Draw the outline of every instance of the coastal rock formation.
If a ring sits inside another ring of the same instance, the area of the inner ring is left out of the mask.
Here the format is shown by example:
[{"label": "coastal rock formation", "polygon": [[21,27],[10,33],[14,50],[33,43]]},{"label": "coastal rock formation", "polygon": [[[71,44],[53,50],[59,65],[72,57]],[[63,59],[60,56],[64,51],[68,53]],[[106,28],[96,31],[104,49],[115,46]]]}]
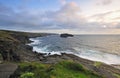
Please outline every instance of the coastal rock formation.
[{"label": "coastal rock formation", "polygon": [[65,38],[69,37],[73,37],[75,35],[65,33],[64,34],[60,34],[60,37]]},{"label": "coastal rock formation", "polygon": [[[4,31],[0,30],[0,53],[3,60],[3,61],[14,62],[34,62],[32,61],[37,62],[44,64],[48,64],[53,65],[59,62],[65,60],[69,60],[67,61],[71,60],[80,64],[89,70],[99,75],[104,77],[105,78],[119,78],[120,76],[120,70],[115,68],[112,66],[99,62],[95,62],[81,58],[71,54],[64,54],[64,53],[60,55],[56,55],[44,56],[46,54],[43,54],[35,52],[32,51],[33,48],[31,46],[27,45],[26,44],[30,42],[32,42],[28,39],[32,37],[37,37],[49,35],[47,34],[28,33],[22,32],[8,31]],[[73,35],[65,34],[61,34],[63,38],[69,37],[73,37]],[[16,75],[17,74],[12,74],[15,76],[11,78],[17,78]],[[16,69],[16,72],[19,71],[19,66],[17,71]]]},{"label": "coastal rock formation", "polygon": [[32,33],[20,32],[12,31],[0,30],[0,53],[3,60],[4,61],[13,61],[17,62],[22,61],[32,61],[39,60],[37,56],[36,58],[36,54],[32,51],[33,47],[26,45],[27,43],[32,42],[28,39],[31,37],[33,37],[44,36],[48,34],[42,34]]}]

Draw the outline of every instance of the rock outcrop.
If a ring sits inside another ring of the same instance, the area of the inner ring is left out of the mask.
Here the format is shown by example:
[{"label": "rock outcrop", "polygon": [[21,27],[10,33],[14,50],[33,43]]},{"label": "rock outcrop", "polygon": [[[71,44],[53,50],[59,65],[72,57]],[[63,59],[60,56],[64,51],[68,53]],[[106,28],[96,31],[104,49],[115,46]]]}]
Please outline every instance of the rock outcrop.
[{"label": "rock outcrop", "polygon": [[44,34],[32,33],[22,32],[10,31],[0,30],[0,53],[3,60],[4,61],[13,61],[17,62],[22,61],[33,61],[37,60],[35,61],[39,60],[36,56],[36,52],[35,54],[32,50],[33,48],[31,46],[25,45],[30,42],[32,42],[28,39],[31,37],[33,37],[44,36],[48,34]]},{"label": "rock outcrop", "polygon": [[64,34],[60,34],[60,37],[65,38],[69,37],[73,37],[75,35],[65,33]]}]

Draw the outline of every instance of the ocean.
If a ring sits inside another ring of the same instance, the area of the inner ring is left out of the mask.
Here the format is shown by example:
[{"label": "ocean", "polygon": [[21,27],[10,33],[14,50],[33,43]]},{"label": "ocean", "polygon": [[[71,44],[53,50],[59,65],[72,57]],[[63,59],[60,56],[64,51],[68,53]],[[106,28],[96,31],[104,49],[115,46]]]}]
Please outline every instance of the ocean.
[{"label": "ocean", "polygon": [[30,38],[31,41],[35,41],[31,43],[28,45],[33,46],[33,51],[35,51],[39,53],[46,53],[48,55],[52,55],[56,54],[61,55],[61,53],[73,54],[82,58],[88,59],[94,61],[98,61],[103,62],[107,64],[120,64],[120,35],[75,35],[74,37],[62,38],[58,35],[52,35],[43,37]]}]

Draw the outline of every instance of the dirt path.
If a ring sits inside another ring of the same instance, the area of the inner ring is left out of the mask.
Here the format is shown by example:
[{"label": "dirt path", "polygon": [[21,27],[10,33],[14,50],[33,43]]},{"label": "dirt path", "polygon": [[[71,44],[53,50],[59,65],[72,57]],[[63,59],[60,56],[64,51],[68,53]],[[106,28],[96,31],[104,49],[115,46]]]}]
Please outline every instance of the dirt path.
[{"label": "dirt path", "polygon": [[6,64],[0,64],[0,78],[9,78],[10,75],[14,73],[14,72],[17,68],[17,65],[16,64],[8,63]]}]

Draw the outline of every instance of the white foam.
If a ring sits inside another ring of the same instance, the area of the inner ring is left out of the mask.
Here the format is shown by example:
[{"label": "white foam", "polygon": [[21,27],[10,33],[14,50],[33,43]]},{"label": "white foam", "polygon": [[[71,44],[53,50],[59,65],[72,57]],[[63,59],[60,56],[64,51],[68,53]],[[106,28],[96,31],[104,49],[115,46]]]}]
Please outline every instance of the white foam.
[{"label": "white foam", "polygon": [[[33,47],[33,51],[37,51],[39,53],[45,53],[51,55],[58,54],[56,55],[61,55],[61,53],[72,54],[73,54],[82,58],[83,58],[94,61],[98,61],[103,62],[107,64],[120,64],[120,56],[118,55],[107,53],[102,52],[98,51],[91,50],[78,48],[73,48],[75,49],[79,52],[72,52],[68,50],[66,51],[55,51],[49,52],[47,49],[47,47],[50,45],[48,45],[42,48],[40,48],[36,46]],[[33,44],[37,44],[40,43],[40,40],[34,39],[30,39],[31,41],[35,41],[30,44],[32,47]]]},{"label": "white foam", "polygon": [[34,46],[32,45],[40,44],[40,40],[32,38],[28,39],[32,41],[34,41],[26,45]]},{"label": "white foam", "polygon": [[35,51],[39,53],[44,53],[48,55],[53,55],[57,54],[58,55],[62,55],[60,54],[62,53],[53,51],[51,52],[47,51],[46,52],[44,48],[33,47],[33,51]]},{"label": "white foam", "polygon": [[118,55],[108,53],[98,52],[100,51],[87,50],[89,51],[80,52],[79,56],[78,54],[77,56],[87,59],[95,61],[98,61],[103,62],[107,64],[120,64],[120,56]]}]

